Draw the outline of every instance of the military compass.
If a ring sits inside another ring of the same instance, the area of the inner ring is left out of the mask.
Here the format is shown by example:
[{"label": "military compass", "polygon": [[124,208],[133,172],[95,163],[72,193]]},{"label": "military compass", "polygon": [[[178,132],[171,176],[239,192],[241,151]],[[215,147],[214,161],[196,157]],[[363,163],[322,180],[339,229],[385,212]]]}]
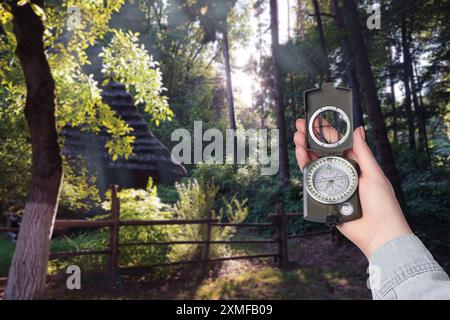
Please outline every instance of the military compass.
[{"label": "military compass", "polygon": [[304,188],[304,218],[310,221],[335,224],[356,219],[361,216],[361,210],[358,192],[358,171],[356,162],[344,158],[344,151],[353,147],[353,129],[352,96],[351,88],[334,87],[332,83],[324,83],[321,88],[312,89],[305,92],[305,102],[308,149],[318,154],[318,159],[311,162],[304,168],[303,178]]}]

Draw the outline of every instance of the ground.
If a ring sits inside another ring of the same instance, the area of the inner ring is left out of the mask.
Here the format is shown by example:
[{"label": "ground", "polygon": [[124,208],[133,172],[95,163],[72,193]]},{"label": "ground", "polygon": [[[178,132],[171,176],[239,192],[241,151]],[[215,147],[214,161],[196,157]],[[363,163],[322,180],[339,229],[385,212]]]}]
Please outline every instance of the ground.
[{"label": "ground", "polygon": [[[290,262],[286,269],[280,269],[272,259],[246,260],[233,260],[214,265],[206,277],[198,277],[198,268],[190,267],[172,272],[170,277],[162,279],[156,279],[148,276],[138,277],[123,277],[119,287],[115,290],[108,288],[107,281],[102,282],[98,278],[92,279],[83,279],[82,290],[67,291],[64,283],[51,283],[48,292],[48,299],[370,299],[371,295],[366,285],[367,277],[366,271],[367,261],[357,248],[346,241],[339,245],[331,240],[329,235],[321,235],[312,237],[293,240],[289,243]],[[249,248],[239,248],[240,253],[248,252]],[[259,249],[269,251],[274,248],[265,247]],[[250,250],[255,254],[255,249]]]}]

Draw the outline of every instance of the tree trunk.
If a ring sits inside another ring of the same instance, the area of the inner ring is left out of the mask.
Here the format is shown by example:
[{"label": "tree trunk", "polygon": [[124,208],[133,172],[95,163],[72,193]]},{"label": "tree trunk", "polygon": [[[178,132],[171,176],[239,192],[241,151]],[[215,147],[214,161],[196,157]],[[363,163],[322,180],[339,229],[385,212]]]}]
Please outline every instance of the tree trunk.
[{"label": "tree trunk", "polygon": [[345,66],[346,73],[348,80],[348,84],[350,88],[352,88],[353,119],[353,124],[354,128],[356,128],[363,125],[363,113],[361,103],[360,91],[360,87],[358,81],[355,68],[354,58],[346,31],[345,23],[343,19],[341,11],[338,4],[338,0],[331,0],[331,8],[333,13],[333,17],[337,28],[341,31],[340,39],[341,45]]},{"label": "tree trunk", "polygon": [[431,161],[431,157],[430,150],[428,146],[428,139],[427,135],[426,124],[427,114],[425,109],[424,108],[424,103],[422,93],[422,82],[419,77],[419,74],[417,68],[416,62],[413,60],[413,65],[415,77],[413,77],[417,79],[417,86],[419,99],[419,103],[421,110],[421,118],[423,122],[424,141],[425,145],[426,152],[427,154],[428,166],[432,165]]},{"label": "tree trunk", "polygon": [[302,4],[301,0],[298,0],[297,3],[297,30],[300,34],[301,39],[305,39],[304,21],[303,17],[302,8]]},{"label": "tree trunk", "polygon": [[288,41],[291,41],[291,9],[290,0],[287,0],[287,29]]},{"label": "tree trunk", "polygon": [[279,131],[279,160],[280,182],[281,189],[287,185],[289,177],[288,155],[285,118],[285,110],[283,102],[283,91],[282,80],[279,67],[278,60],[279,39],[278,32],[278,13],[277,0],[270,0],[271,33],[272,43],[271,47],[272,51],[272,61],[274,73],[274,87],[276,110],[276,124]]},{"label": "tree trunk", "polygon": [[429,166],[431,162],[426,129],[426,118],[425,113],[423,109],[423,105],[418,98],[419,90],[416,85],[414,74],[414,60],[410,52],[410,45],[412,41],[411,32],[409,32],[407,45],[408,65],[407,64],[408,71],[408,75],[411,85],[412,94],[415,111],[415,115],[417,119],[419,143],[420,149],[426,151],[427,161],[427,165]]},{"label": "tree trunk", "polygon": [[424,82],[420,80],[419,75],[417,68],[417,65],[415,59],[413,62],[415,78],[417,79],[418,92],[420,104],[422,107],[423,109],[424,103],[422,93],[423,83]]},{"label": "tree trunk", "polygon": [[410,150],[416,150],[415,135],[414,116],[412,111],[411,98],[411,91],[409,81],[408,62],[409,56],[409,50],[407,42],[407,38],[406,21],[405,12],[402,13],[401,30],[402,47],[403,57],[403,78],[405,94],[404,105],[407,117],[408,128],[409,136],[409,146]]},{"label": "tree trunk", "polygon": [[10,269],[5,294],[5,299],[34,299],[39,297],[44,293],[48,261],[50,241],[57,209],[62,178],[62,165],[56,130],[55,115],[55,85],[44,50],[43,41],[43,34],[44,28],[40,19],[34,12],[29,4],[20,7],[13,3],[14,31],[17,41],[16,53],[20,61],[26,82],[27,90],[25,113],[31,136],[32,150],[32,176],[31,183],[14,255]]},{"label": "tree trunk", "polygon": [[[229,50],[228,33],[228,26],[225,26],[223,33],[223,57],[225,66],[226,78],[226,92],[228,113],[229,117],[229,121],[230,129],[236,130],[236,125],[234,104],[233,89],[232,82],[231,67]],[[238,138],[234,137],[233,144],[234,145],[233,152],[233,156],[234,164],[237,164],[237,139]]]},{"label": "tree trunk", "polygon": [[391,67],[389,71],[389,80],[391,93],[392,119],[392,123],[393,139],[395,144],[398,144],[398,137],[397,116],[396,104],[395,87],[395,79],[392,67],[394,63],[394,58],[392,54],[392,49],[393,48],[389,47],[389,51],[390,65]]},{"label": "tree trunk", "polygon": [[368,55],[356,6],[354,0],[344,0],[344,5],[347,21],[347,25],[352,44],[353,51],[355,54],[355,58],[357,73],[363,94],[364,101],[367,111],[370,124],[372,128],[375,142],[378,152],[382,168],[383,168],[386,175],[392,184],[400,204],[405,211],[406,208],[403,193],[401,187],[401,181],[396,169],[393,153],[388,138],[383,116],[380,105]]},{"label": "tree trunk", "polygon": [[316,18],[317,29],[319,36],[324,57],[324,61],[326,69],[325,70],[325,74],[326,80],[327,82],[331,82],[331,75],[329,62],[328,57],[328,52],[327,45],[324,33],[323,28],[318,0],[312,0],[314,8],[315,20]]}]

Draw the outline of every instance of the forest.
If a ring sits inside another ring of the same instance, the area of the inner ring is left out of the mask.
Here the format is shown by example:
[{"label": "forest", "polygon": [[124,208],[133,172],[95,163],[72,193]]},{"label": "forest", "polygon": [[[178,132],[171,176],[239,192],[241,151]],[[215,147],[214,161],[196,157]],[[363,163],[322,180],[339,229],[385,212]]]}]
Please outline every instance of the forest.
[{"label": "forest", "polygon": [[[297,120],[305,117],[304,92],[328,82],[352,89],[353,127],[365,127],[367,142],[393,188],[409,225],[445,270],[450,272],[450,209],[449,4],[444,1],[362,0],[1,0],[0,11],[0,299],[371,299],[367,283],[367,261],[355,245],[325,225],[305,221],[301,216],[303,208],[303,176],[296,160],[294,138]],[[228,130],[278,134],[277,144],[269,147],[265,164],[242,156],[238,150],[252,144],[228,135]],[[75,265],[83,272],[82,290],[66,289],[67,267]],[[210,142],[214,141],[227,150],[212,155]],[[264,174],[273,162],[278,164],[276,172]],[[288,217],[282,222],[276,219],[275,213]],[[251,259],[230,259],[249,255]],[[200,264],[183,263],[198,259]]]}]

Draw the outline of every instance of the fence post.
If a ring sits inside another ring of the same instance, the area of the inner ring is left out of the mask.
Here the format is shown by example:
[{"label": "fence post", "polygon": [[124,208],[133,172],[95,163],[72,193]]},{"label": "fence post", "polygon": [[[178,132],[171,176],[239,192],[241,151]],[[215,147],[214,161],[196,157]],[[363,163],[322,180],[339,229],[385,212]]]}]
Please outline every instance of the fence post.
[{"label": "fence post", "polygon": [[281,267],[287,267],[288,258],[287,225],[287,221],[286,216],[284,210],[284,206],[283,202],[279,202],[276,206],[276,213],[277,225],[279,245],[279,251],[280,259],[279,263]]},{"label": "fence post", "polygon": [[109,242],[110,256],[110,274],[113,287],[117,286],[116,285],[118,265],[119,245],[119,232],[120,210],[120,199],[117,195],[117,185],[112,184],[111,187],[111,220],[113,221],[113,225],[109,228],[110,236]]},{"label": "fence post", "polygon": [[206,233],[206,237],[204,247],[203,249],[202,260],[204,260],[202,268],[202,275],[205,275],[208,269],[208,263],[210,247],[211,235],[212,212],[210,211],[209,210],[207,217]]}]

